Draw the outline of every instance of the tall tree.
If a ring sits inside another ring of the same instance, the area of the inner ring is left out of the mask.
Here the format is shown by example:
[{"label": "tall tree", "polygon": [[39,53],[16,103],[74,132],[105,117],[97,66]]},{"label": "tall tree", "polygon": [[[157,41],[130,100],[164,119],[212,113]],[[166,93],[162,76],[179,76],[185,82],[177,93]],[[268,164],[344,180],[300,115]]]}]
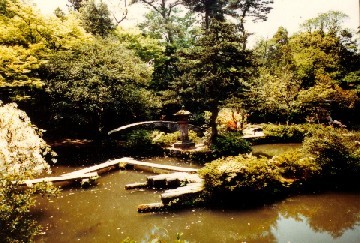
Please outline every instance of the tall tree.
[{"label": "tall tree", "polygon": [[302,28],[308,32],[311,33],[315,31],[319,31],[321,33],[326,33],[336,35],[338,35],[343,28],[342,25],[344,21],[348,16],[342,12],[338,11],[328,11],[330,12],[323,13],[318,15],[317,17],[306,20],[302,25]]},{"label": "tall tree", "polygon": [[82,6],[83,3],[87,1],[88,0],[68,0],[69,4],[70,4],[69,7],[70,7],[76,11],[80,11],[79,10]]},{"label": "tall tree", "polygon": [[105,37],[109,35],[109,33],[115,29],[115,27],[112,21],[108,7],[102,0],[98,3],[96,3],[96,0],[88,0],[81,6],[80,11],[81,15],[82,23],[85,29],[92,34],[102,36],[100,37]]},{"label": "tall tree", "polygon": [[245,28],[246,18],[251,18],[254,22],[267,20],[267,15],[272,9],[271,5],[273,2],[273,0],[230,0],[227,7],[229,15],[236,18],[239,22],[238,21],[239,30],[241,34],[242,38],[242,50],[246,50],[247,39],[251,34]]},{"label": "tall tree", "polygon": [[205,29],[208,29],[210,26],[211,19],[215,19],[219,21],[225,21],[226,16],[230,16],[238,20],[238,28],[241,34],[242,49],[246,51],[246,45],[249,34],[245,28],[246,17],[247,18],[251,17],[253,21],[266,20],[268,14],[272,8],[271,5],[274,2],[271,0],[202,0],[198,1],[194,0],[183,0],[184,5],[188,6],[191,10],[195,12],[199,12],[204,14],[204,21]]},{"label": "tall tree", "polygon": [[[259,114],[275,121],[284,122],[298,113],[299,116],[304,110],[300,110],[301,107],[306,108],[310,104],[319,105],[331,102],[332,106],[327,109],[338,119],[349,120],[353,119],[350,111],[356,109],[357,100],[356,93],[359,82],[359,60],[356,45],[349,31],[342,28],[340,19],[345,16],[340,13],[329,12],[312,19],[306,21],[304,31],[289,37],[285,28],[280,28],[271,40],[261,41],[254,51],[257,55],[262,66],[260,76],[254,80],[256,85],[252,89],[252,94],[254,98],[251,103],[256,104],[252,110],[260,109]],[[306,118],[306,113],[301,116]]]},{"label": "tall tree", "polygon": [[242,51],[236,29],[235,25],[218,21],[214,21],[211,25],[208,34],[199,39],[197,46],[181,56],[181,61],[180,70],[182,74],[174,84],[174,88],[182,101],[188,107],[193,107],[203,111],[206,110],[211,112],[210,125],[212,131],[210,141],[212,142],[218,133],[216,121],[221,105],[224,105],[227,100],[233,97],[238,97],[242,95],[247,86],[246,82],[250,74],[248,68],[252,66],[251,55],[246,51]]},{"label": "tall tree", "polygon": [[284,69],[289,70],[294,70],[294,66],[293,53],[291,47],[287,30],[280,26],[278,30],[275,34],[270,40],[263,40],[258,43],[254,48],[254,52],[257,56],[260,65],[264,66],[268,70],[270,74],[274,75],[278,75],[283,73]]},{"label": "tall tree", "polygon": [[39,74],[39,66],[47,61],[49,53],[55,50],[66,48],[75,43],[88,40],[89,36],[85,32],[83,28],[79,26],[79,22],[71,13],[63,19],[52,17],[47,19],[38,13],[30,6],[25,4],[21,1],[15,0],[9,0],[4,2],[6,11],[0,15],[0,86],[1,90],[0,95],[1,99],[6,100],[16,98],[30,98],[29,95],[44,85]]},{"label": "tall tree", "polygon": [[300,81],[296,79],[295,74],[291,71],[283,68],[281,73],[273,74],[271,72],[268,68],[261,68],[259,77],[255,78],[252,84],[249,94],[248,99],[245,100],[246,105],[251,112],[251,119],[256,120],[256,122],[284,122],[288,123],[298,115],[300,111],[300,105],[297,99],[298,94],[300,90]]},{"label": "tall tree", "polygon": [[194,12],[199,12],[204,14],[203,18],[204,20],[204,26],[206,30],[210,28],[211,19],[214,19],[218,21],[224,21],[225,19],[225,6],[228,1],[224,0],[183,0],[184,5],[188,7]]},{"label": "tall tree", "polygon": [[172,26],[172,20],[173,12],[176,8],[178,6],[181,4],[181,0],[177,0],[173,1],[169,0],[132,0],[131,3],[135,3],[140,2],[144,3],[145,5],[149,7],[156,13],[161,17],[161,23],[160,25],[164,27],[166,31],[166,38],[169,43],[173,43],[174,41],[174,30]]},{"label": "tall tree", "polygon": [[153,38],[158,39],[165,43],[165,44],[172,45],[179,47],[187,47],[192,46],[196,38],[196,37],[200,35],[200,29],[198,25],[197,26],[197,21],[193,13],[189,11],[185,13],[179,8],[174,8],[169,16],[165,20],[159,12],[152,10],[145,15],[145,21],[138,25],[144,34]]}]

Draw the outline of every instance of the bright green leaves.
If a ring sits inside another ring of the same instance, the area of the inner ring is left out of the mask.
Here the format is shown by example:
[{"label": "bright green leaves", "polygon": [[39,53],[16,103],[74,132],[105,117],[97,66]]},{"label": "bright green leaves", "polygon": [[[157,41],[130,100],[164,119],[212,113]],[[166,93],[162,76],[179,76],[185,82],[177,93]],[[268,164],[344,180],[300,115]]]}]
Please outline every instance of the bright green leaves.
[{"label": "bright green leaves", "polygon": [[0,87],[17,87],[28,86],[38,88],[42,86],[42,81],[37,77],[35,73],[41,64],[46,61],[39,59],[39,54],[43,49],[45,47],[41,44],[30,45],[28,49],[21,46],[15,46],[11,47],[2,45],[0,45],[0,56],[2,57],[0,60]]},{"label": "bright green leaves", "polygon": [[255,114],[269,121],[278,122],[293,121],[308,115],[307,107],[311,104],[316,107],[321,104],[331,102],[332,106],[327,108],[327,112],[342,118],[337,119],[348,119],[345,111],[349,111],[355,108],[359,103],[359,99],[356,94],[358,77],[357,73],[360,59],[349,31],[343,30],[341,25],[344,15],[338,12],[328,12],[305,22],[304,26],[307,31],[298,33],[289,37],[285,28],[280,28],[272,39],[260,42],[255,48],[255,52],[262,67],[251,91],[252,102],[257,106],[250,106],[254,110],[260,110]]},{"label": "bright green leaves", "polygon": [[140,57],[144,62],[149,62],[160,57],[164,51],[164,47],[160,44],[159,40],[157,40],[145,35],[145,36],[138,31],[134,30],[125,30],[121,28],[117,28],[114,33],[114,36],[116,36],[116,39],[122,43],[122,45],[134,51],[135,51],[136,55]]},{"label": "bright green leaves", "polygon": [[[49,53],[54,50],[65,49],[69,48],[73,45],[89,40],[89,36],[79,25],[79,21],[74,18],[74,15],[68,15],[65,19],[54,18],[46,19],[40,15],[29,6],[14,0],[6,1],[6,15],[0,15],[0,87],[6,87],[15,90],[15,94],[11,91],[11,98],[17,100],[27,98],[28,94],[16,90],[17,88],[26,89],[40,88],[43,84],[42,78],[39,74],[39,67],[47,61]],[[4,99],[9,99],[9,97],[4,97]]]}]

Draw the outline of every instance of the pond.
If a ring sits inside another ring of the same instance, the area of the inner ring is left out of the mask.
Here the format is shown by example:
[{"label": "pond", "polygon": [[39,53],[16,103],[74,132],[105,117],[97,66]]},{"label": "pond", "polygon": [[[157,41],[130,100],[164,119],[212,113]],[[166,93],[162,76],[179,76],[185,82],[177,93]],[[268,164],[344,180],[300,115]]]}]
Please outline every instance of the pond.
[{"label": "pond", "polygon": [[252,146],[252,151],[253,155],[259,156],[263,156],[270,157],[286,152],[293,149],[301,148],[301,143],[289,143],[285,144],[261,144]]},{"label": "pond", "polygon": [[[98,185],[87,189],[64,189],[57,198],[53,198],[49,201],[39,197],[33,213],[44,229],[45,233],[36,238],[36,242],[120,242],[127,238],[141,242],[148,242],[156,236],[168,242],[174,242],[178,233],[182,234],[180,238],[191,242],[337,242],[360,242],[360,193],[330,193],[294,196],[273,204],[246,210],[238,210],[222,208],[213,209],[205,208],[190,208],[168,212],[141,214],[137,213],[137,205],[145,203],[160,202],[161,191],[149,190],[124,190],[126,184],[145,181],[148,173],[135,171],[116,171],[103,175],[98,181]],[[55,175],[78,169],[75,167],[69,168],[63,164],[54,168]],[[182,162],[167,158],[155,162],[177,165]],[[185,164],[186,167],[197,167],[192,164]]]}]

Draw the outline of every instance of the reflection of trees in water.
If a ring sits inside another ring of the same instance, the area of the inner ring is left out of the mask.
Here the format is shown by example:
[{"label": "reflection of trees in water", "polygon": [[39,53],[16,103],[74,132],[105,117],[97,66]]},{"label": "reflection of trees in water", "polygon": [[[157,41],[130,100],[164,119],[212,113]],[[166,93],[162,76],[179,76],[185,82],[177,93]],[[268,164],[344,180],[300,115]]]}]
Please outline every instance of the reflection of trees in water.
[{"label": "reflection of trees in water", "polygon": [[334,238],[341,237],[346,230],[353,229],[355,226],[360,224],[360,195],[334,194],[327,194],[329,195],[299,196],[286,200],[286,202],[278,206],[279,214],[286,218],[292,218],[300,222],[304,220],[302,216],[306,217],[309,226],[316,232],[327,232]]},{"label": "reflection of trees in water", "polygon": [[[276,224],[277,216],[278,216],[277,212],[270,207],[266,207],[262,208],[237,210],[225,210],[225,212],[217,211],[219,212],[213,211],[212,214],[216,217],[207,218],[207,220],[202,221],[202,229],[207,229],[202,231],[202,235],[200,238],[209,240],[210,238],[214,242],[276,242],[276,239],[270,230],[271,226]],[[185,236],[184,234],[184,239],[190,240]],[[191,232],[192,234],[196,234],[195,232]]]}]

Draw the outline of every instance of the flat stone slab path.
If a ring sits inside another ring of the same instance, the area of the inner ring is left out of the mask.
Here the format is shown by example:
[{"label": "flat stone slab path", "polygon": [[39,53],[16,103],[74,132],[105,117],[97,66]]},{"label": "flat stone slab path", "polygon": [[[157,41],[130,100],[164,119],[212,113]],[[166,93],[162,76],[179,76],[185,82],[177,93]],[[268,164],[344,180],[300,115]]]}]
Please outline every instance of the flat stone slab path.
[{"label": "flat stone slab path", "polygon": [[187,168],[169,165],[163,165],[150,162],[146,162],[138,161],[132,158],[126,157],[113,161],[116,161],[123,166],[132,168],[136,170],[149,171],[147,172],[158,173],[165,173],[178,172],[197,173],[198,169],[194,168]]},{"label": "flat stone slab path", "polygon": [[167,189],[160,195],[161,202],[154,203],[148,204],[142,204],[138,206],[138,212],[141,213],[154,212],[161,211],[165,209],[175,207],[179,207],[187,203],[191,202],[198,197],[202,193],[203,189],[203,180],[196,174],[191,174],[184,172],[175,172],[177,173],[166,174],[162,174],[154,176],[149,176],[146,183],[138,183],[130,184],[125,186],[126,189],[148,188],[159,189]]},{"label": "flat stone slab path", "polygon": [[160,211],[166,208],[178,207],[193,200],[199,196],[203,190],[203,180],[197,175],[198,169],[194,168],[187,168],[168,165],[164,165],[147,162],[138,161],[132,158],[124,157],[125,158],[110,160],[98,165],[92,166],[55,177],[47,177],[29,180],[25,180],[18,182],[20,186],[27,187],[31,187],[36,184],[41,183],[52,183],[59,186],[73,184],[73,183],[91,185],[99,176],[101,174],[117,169],[130,169],[146,171],[154,173],[164,173],[147,177],[147,183],[134,183],[125,186],[125,189],[152,188],[153,189],[167,189],[161,195],[161,202],[149,204],[142,204],[138,206],[138,212],[149,212]]},{"label": "flat stone slab path", "polygon": [[89,181],[95,180],[100,176],[95,172],[91,172],[93,173],[81,174],[65,174],[61,176],[55,177],[47,177],[29,180],[24,180],[19,182],[19,186],[28,187],[32,187],[36,184],[43,183],[49,183],[49,182],[54,184],[56,183],[59,187],[60,185],[58,184],[66,185],[68,184],[77,182],[81,184],[84,180]]},{"label": "flat stone slab path", "polygon": [[163,173],[184,172],[192,174],[197,173],[197,169],[193,168],[186,168],[168,165],[163,165],[147,162],[138,161],[132,158],[128,157],[118,159],[110,160],[100,164],[92,166],[65,174],[55,177],[47,177],[35,179],[19,181],[19,186],[31,186],[35,184],[46,182],[46,183],[63,184],[66,182],[69,184],[80,181],[92,179],[93,180],[97,179],[101,174],[108,172],[112,170],[131,168],[129,169],[148,171],[154,173]]}]

